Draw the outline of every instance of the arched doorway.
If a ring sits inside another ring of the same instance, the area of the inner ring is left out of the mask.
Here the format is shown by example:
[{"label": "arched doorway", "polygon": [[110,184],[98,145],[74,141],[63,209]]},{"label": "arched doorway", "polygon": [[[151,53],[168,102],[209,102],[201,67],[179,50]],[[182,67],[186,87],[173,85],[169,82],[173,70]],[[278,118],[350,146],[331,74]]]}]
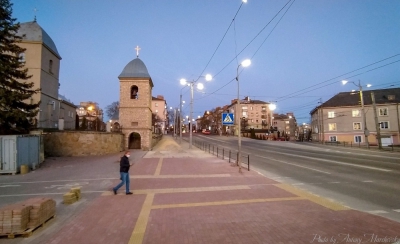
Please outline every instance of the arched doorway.
[{"label": "arched doorway", "polygon": [[141,149],[141,137],[139,133],[133,132],[132,132],[129,137],[129,141],[128,146],[129,144],[128,148],[131,149]]}]

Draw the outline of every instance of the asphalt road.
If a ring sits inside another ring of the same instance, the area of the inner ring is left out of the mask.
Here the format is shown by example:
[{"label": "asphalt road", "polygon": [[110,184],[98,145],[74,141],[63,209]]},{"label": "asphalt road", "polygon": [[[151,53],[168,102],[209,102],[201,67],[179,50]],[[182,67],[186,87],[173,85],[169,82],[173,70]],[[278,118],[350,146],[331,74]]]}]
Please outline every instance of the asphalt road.
[{"label": "asphalt road", "polygon": [[[293,185],[317,195],[333,200],[351,208],[385,217],[400,222],[400,153],[392,152],[381,152],[373,150],[327,146],[305,142],[264,141],[242,138],[242,152],[245,156],[250,155],[251,168],[275,180]],[[195,134],[193,140],[215,145],[215,151],[217,146],[221,149],[237,151],[238,141],[237,137]]]}]

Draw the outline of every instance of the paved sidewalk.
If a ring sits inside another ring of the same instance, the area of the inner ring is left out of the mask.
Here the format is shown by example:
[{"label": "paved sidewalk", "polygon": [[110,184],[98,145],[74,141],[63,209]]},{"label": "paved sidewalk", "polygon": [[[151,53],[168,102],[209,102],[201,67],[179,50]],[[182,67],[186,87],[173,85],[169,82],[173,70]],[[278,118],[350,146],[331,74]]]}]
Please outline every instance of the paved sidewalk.
[{"label": "paved sidewalk", "polygon": [[349,209],[341,205],[313,195],[293,187],[267,178],[254,171],[239,173],[237,167],[230,166],[228,162],[205,153],[194,147],[188,150],[188,144],[184,141],[181,148],[170,136],[165,136],[153,151],[149,152],[131,168],[131,188],[134,194],[129,196],[124,194],[124,188],[115,196],[110,189],[118,183],[117,179],[105,189],[103,194],[95,199],[78,215],[69,221],[46,242],[51,244],[62,243],[119,243],[123,244],[144,243],[271,243],[275,244],[302,243],[394,243],[400,240],[400,223],[377,216]]}]

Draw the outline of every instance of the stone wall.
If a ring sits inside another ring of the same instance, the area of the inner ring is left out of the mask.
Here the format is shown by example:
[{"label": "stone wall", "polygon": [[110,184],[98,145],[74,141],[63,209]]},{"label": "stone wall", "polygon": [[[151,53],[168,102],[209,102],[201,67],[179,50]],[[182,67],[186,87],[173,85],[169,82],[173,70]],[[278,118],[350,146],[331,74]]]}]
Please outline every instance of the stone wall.
[{"label": "stone wall", "polygon": [[51,156],[55,157],[60,156],[78,156],[101,155],[120,152],[123,151],[123,134],[99,132],[85,131],[64,131],[60,132],[51,132],[43,134],[44,144],[44,150],[46,157]]}]

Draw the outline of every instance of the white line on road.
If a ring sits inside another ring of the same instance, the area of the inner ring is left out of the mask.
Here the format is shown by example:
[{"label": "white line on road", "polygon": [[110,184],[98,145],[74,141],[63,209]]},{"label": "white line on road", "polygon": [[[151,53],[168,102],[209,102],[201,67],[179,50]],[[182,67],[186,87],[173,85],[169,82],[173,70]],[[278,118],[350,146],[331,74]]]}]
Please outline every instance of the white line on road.
[{"label": "white line on road", "polygon": [[382,210],[373,210],[371,211],[366,211],[367,213],[374,214],[384,214],[389,212]]},{"label": "white line on road", "polygon": [[[63,195],[66,193],[64,192],[60,193],[37,193],[25,194],[21,194],[5,195],[0,195],[0,197],[8,197],[25,196],[35,196],[40,195],[38,196],[43,195]],[[82,194],[87,193],[103,193],[106,191],[104,190],[102,191],[86,191],[82,192]]]},{"label": "white line on road", "polygon": [[18,187],[21,185],[3,185],[1,186],[0,187]]},{"label": "white line on road", "polygon": [[373,182],[375,182],[370,180],[366,180],[361,182],[369,183]]},{"label": "white line on road", "polygon": [[303,166],[291,163],[284,161],[271,158],[258,155],[254,155],[254,156],[267,159],[283,163],[299,167],[304,168],[315,171],[327,174],[331,174],[331,173],[323,171],[316,169]]},{"label": "white line on road", "polygon": [[[308,159],[315,160],[332,163],[344,165],[356,167],[364,168],[381,171],[388,172],[392,171],[391,170],[385,169],[369,166],[353,164],[342,162],[330,160],[318,158],[311,157],[299,155],[289,154],[290,153],[285,153],[274,151],[269,151],[272,152],[279,154],[293,156],[299,158],[304,158]],[[264,151],[268,151],[270,150],[266,150]]]},{"label": "white line on road", "polygon": [[400,209],[393,209],[393,211],[398,212],[400,213]]}]

